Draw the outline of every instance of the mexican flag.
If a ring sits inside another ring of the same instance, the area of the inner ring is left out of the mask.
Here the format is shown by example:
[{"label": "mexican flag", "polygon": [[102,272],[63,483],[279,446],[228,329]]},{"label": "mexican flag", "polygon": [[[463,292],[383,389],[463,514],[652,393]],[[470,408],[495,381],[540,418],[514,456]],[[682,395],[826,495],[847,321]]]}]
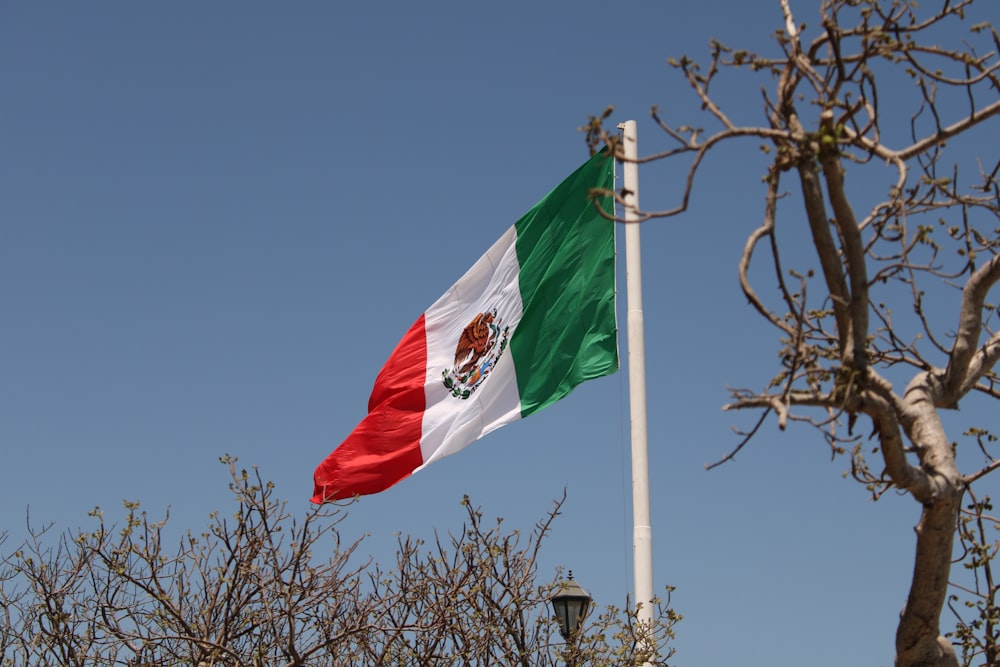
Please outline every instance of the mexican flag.
[{"label": "mexican flag", "polygon": [[[614,159],[601,152],[587,161],[511,227],[472,267],[410,327],[379,373],[369,400],[368,414],[349,436],[315,470],[313,503],[381,492],[433,461],[457,452],[493,430],[531,414],[564,397],[579,383],[615,372],[618,366],[615,308],[615,260],[614,223],[599,215],[589,191],[593,188],[613,189]],[[598,202],[607,213],[612,212],[612,197],[602,196]]]}]

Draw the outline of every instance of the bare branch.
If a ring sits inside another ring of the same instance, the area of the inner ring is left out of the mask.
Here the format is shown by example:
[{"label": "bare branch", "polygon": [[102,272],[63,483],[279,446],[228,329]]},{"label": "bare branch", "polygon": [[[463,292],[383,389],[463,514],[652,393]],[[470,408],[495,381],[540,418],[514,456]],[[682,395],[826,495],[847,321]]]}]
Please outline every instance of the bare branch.
[{"label": "bare branch", "polygon": [[996,338],[977,352],[976,349],[981,331],[983,306],[987,293],[1000,279],[1000,255],[995,255],[969,278],[963,290],[959,316],[959,327],[951,353],[944,380],[945,392],[945,401],[949,407],[953,404],[977,382],[984,372],[992,368],[1000,352],[996,348],[1000,345]]}]

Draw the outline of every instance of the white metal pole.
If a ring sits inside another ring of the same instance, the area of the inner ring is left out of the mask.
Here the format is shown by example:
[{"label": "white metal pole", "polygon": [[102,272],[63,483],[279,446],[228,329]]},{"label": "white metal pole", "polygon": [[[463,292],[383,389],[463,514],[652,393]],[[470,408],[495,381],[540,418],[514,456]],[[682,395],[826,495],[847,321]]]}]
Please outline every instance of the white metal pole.
[{"label": "white metal pole", "polygon": [[641,272],[639,208],[636,122],[631,120],[620,124],[623,142],[623,169],[625,235],[628,357],[633,503],[633,537],[635,601],[643,606],[639,612],[639,620],[652,622],[653,613],[651,601],[654,597],[652,562],[652,536],[650,514],[644,335]]}]

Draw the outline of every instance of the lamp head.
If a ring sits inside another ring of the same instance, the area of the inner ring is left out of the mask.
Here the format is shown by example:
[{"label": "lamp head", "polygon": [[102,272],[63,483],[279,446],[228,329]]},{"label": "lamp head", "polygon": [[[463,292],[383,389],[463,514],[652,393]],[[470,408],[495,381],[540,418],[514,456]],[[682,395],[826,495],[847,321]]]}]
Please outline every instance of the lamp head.
[{"label": "lamp head", "polygon": [[568,574],[568,580],[561,583],[556,593],[552,596],[551,600],[561,634],[565,641],[570,642],[578,632],[589,609],[592,599],[588,593],[573,580],[572,570]]}]

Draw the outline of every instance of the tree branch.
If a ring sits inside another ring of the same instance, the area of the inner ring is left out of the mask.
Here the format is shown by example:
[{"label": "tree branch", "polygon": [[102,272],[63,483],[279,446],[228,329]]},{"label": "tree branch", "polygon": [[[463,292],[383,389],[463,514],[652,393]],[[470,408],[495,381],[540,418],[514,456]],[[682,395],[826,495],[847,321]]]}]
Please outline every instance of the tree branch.
[{"label": "tree branch", "polygon": [[[992,341],[976,353],[976,348],[982,328],[982,312],[986,297],[991,288],[1000,280],[1000,255],[996,255],[971,275],[964,287],[959,315],[959,328],[949,357],[949,361],[943,382],[945,407],[951,407],[976,383],[983,373],[992,368],[1000,354],[997,349],[1000,345],[995,335]],[[973,360],[977,363],[973,369]]]},{"label": "tree branch", "polygon": [[[834,216],[834,221],[840,234],[843,246],[843,255],[850,284],[849,318],[850,324],[850,337],[841,337],[849,343],[843,347],[842,360],[850,364],[863,378],[867,364],[867,342],[869,313],[868,280],[865,259],[865,251],[856,217],[844,191],[844,173],[842,164],[836,152],[836,133],[833,124],[833,113],[826,109],[821,117],[820,159]],[[825,141],[829,141],[830,147],[824,147]]]},{"label": "tree branch", "polygon": [[814,243],[832,303],[837,326],[840,349],[844,350],[851,346],[850,339],[851,328],[848,308],[850,298],[846,282],[839,259],[839,252],[832,235],[826,214],[822,189],[819,182],[815,165],[808,158],[799,159],[798,170],[806,214]]},{"label": "tree branch", "polygon": [[1000,100],[997,101],[938,131],[902,149],[896,150],[889,149],[883,144],[874,142],[861,135],[856,134],[849,128],[845,128],[848,137],[866,149],[888,161],[908,160],[926,151],[933,146],[947,140],[992,117],[1000,114]]}]

